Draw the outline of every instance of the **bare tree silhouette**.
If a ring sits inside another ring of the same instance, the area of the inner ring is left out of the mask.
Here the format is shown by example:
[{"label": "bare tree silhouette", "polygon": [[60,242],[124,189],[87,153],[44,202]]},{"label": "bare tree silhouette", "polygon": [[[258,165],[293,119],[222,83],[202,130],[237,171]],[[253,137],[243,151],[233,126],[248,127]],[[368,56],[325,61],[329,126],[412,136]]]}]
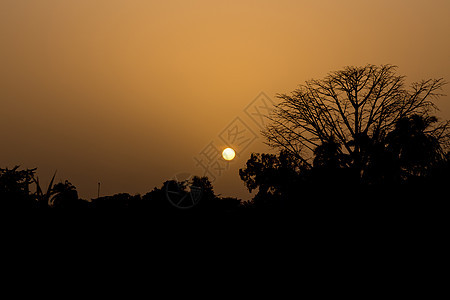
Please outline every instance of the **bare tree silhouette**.
[{"label": "bare tree silhouette", "polygon": [[[428,79],[411,85],[408,90],[405,86],[405,77],[394,74],[397,67],[390,65],[375,66],[368,65],[363,67],[347,67],[342,70],[331,73],[322,80],[308,80],[290,95],[283,94],[277,95],[281,100],[270,117],[271,123],[262,133],[267,139],[267,144],[273,147],[285,150],[309,166],[324,164],[337,164],[355,169],[362,177],[369,163],[371,151],[378,145],[386,143],[387,136],[396,129],[397,135],[401,134],[402,123],[406,120],[423,123],[422,133],[427,137],[420,142],[433,141],[435,147],[440,147],[448,141],[449,122],[439,122],[429,115],[437,109],[431,100],[442,95],[440,91],[445,83],[442,79]],[[434,153],[444,154],[443,149],[435,149]],[[418,139],[414,139],[414,143],[420,143]]]}]

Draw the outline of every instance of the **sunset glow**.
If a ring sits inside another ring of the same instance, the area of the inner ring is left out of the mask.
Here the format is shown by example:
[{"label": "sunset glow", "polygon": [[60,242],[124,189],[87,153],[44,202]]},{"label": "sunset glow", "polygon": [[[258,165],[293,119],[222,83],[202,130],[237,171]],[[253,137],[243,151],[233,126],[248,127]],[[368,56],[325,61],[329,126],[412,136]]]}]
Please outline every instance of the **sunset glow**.
[{"label": "sunset glow", "polygon": [[[276,104],[280,93],[290,93],[307,80],[324,78],[328,73],[349,66],[392,64],[398,66],[398,74],[407,76],[407,83],[429,78],[443,78],[450,81],[450,0],[390,0],[368,1],[239,0],[223,1],[199,0],[186,1],[100,0],[24,0],[20,1],[0,1],[0,111],[0,167],[20,165],[24,168],[38,168],[44,186],[57,169],[55,183],[68,178],[77,188],[80,197],[88,199],[97,197],[99,181],[102,195],[120,193],[143,194],[180,172],[214,177],[207,172],[215,172],[214,188],[217,193],[249,200],[252,196],[239,177],[239,173],[252,153],[274,153],[261,135],[263,116],[268,110],[258,103],[252,111],[243,111],[262,91]],[[439,117],[450,119],[450,96],[444,96],[438,100]],[[219,163],[202,168],[213,155]],[[441,93],[450,95],[450,86],[446,85]],[[250,133],[243,137],[234,135],[244,131]],[[207,147],[213,140],[215,148]]]}]

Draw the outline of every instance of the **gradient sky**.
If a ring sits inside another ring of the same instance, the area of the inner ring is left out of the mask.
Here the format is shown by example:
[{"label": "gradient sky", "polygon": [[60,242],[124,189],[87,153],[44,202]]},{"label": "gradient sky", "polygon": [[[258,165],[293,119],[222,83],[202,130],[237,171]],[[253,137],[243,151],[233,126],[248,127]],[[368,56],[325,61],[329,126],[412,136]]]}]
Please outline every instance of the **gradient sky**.
[{"label": "gradient sky", "polygon": [[[254,130],[254,125],[246,117],[243,109],[263,91],[275,101],[275,93],[289,93],[305,80],[322,77],[347,65],[394,64],[399,66],[398,73],[406,75],[409,82],[432,77],[450,79],[450,0],[344,0],[340,1],[266,0],[253,1],[121,0],[0,0],[0,167],[12,167],[17,164],[27,167],[37,167],[42,181],[47,182],[54,170],[58,169],[57,180],[69,179],[78,189],[80,196],[87,199],[97,195],[97,181],[102,181],[102,196],[121,192],[144,193],[180,172],[203,174],[193,159],[238,116]],[[259,136],[214,183],[216,192],[226,196],[250,197],[238,175],[252,151],[269,152]],[[442,117],[450,119],[450,97],[443,97],[439,103]]]}]

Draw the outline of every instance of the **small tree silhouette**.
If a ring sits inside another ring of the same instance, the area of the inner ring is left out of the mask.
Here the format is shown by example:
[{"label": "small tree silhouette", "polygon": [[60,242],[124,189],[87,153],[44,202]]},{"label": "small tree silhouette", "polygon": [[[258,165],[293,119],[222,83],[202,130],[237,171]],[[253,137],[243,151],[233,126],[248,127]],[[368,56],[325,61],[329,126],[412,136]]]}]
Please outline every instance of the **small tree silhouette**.
[{"label": "small tree silhouette", "polygon": [[85,202],[84,200],[79,200],[75,185],[74,187],[67,179],[64,183],[58,183],[53,186],[52,191],[53,195],[50,201],[50,206],[54,208],[62,208],[67,209],[74,208],[78,208],[82,207]]},{"label": "small tree silhouette", "polygon": [[307,168],[302,161],[297,158],[286,151],[281,151],[278,155],[272,154],[262,154],[252,153],[250,158],[246,164],[246,168],[239,170],[239,175],[250,192],[257,189],[258,191],[254,199],[254,204],[260,207],[265,207],[273,204],[273,199],[279,199],[296,198],[302,189],[304,173]]},{"label": "small tree silhouette", "polygon": [[36,207],[36,199],[35,195],[30,192],[30,186],[34,181],[34,179],[36,168],[33,169],[19,170],[20,166],[16,166],[12,169],[4,168],[6,169],[0,168],[0,199],[3,201],[0,205],[5,206],[11,208],[19,208]]}]

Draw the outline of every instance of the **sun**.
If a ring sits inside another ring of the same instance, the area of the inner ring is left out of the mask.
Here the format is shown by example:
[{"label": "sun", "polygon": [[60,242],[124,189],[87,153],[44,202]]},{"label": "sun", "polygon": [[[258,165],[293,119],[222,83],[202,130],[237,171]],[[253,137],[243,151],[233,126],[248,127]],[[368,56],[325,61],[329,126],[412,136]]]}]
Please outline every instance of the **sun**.
[{"label": "sun", "polygon": [[225,148],[222,153],[222,156],[225,160],[230,161],[234,159],[235,155],[235,151],[231,148]]}]

